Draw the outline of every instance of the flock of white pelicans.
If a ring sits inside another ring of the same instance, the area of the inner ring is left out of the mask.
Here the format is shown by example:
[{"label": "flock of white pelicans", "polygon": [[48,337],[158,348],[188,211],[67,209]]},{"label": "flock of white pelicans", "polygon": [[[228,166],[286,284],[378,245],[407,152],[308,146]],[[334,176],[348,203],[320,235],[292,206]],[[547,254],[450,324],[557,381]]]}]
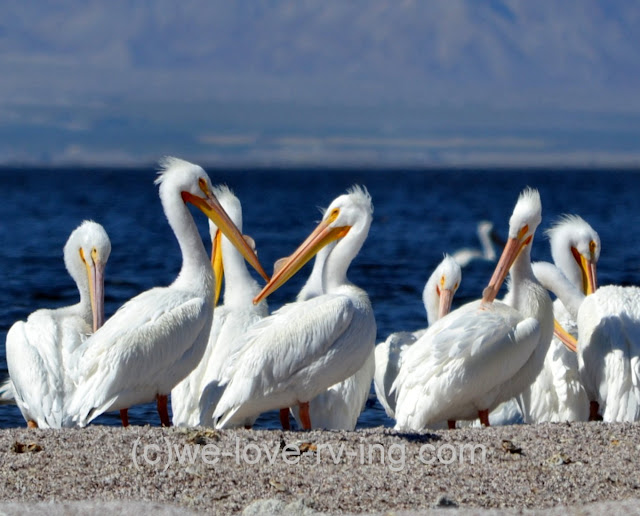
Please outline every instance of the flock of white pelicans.
[{"label": "flock of white pelicans", "polygon": [[[541,220],[541,198],[535,189],[524,189],[514,207],[504,248],[481,298],[451,311],[452,300],[461,280],[461,265],[447,255],[426,283],[423,296],[429,327],[415,332],[397,332],[376,346],[376,321],[367,293],[347,279],[347,270],[368,235],[374,209],[367,190],[357,186],[332,201],[318,226],[291,255],[276,264],[271,280],[258,261],[252,240],[243,236],[241,203],[227,187],[213,187],[203,168],[176,158],[164,158],[157,180],[161,202],[182,254],[181,272],[170,286],[153,288],[129,300],[106,321],[104,315],[104,270],[112,246],[101,225],[87,220],[72,233],[64,249],[64,261],[80,292],[79,304],[53,310],[41,309],[11,327],[5,340],[9,377],[2,389],[3,402],[16,404],[30,427],[83,427],[105,412],[118,410],[125,426],[129,407],[156,400],[162,426],[250,427],[263,411],[279,410],[282,427],[289,429],[291,414],[300,428],[354,429],[373,385],[379,401],[400,431],[419,431],[479,420],[482,425],[499,424],[504,415],[516,410],[525,423],[601,420],[612,422],[640,419],[640,288],[605,285],[597,289],[596,266],[600,253],[600,236],[579,216],[565,216],[548,231],[554,263],[531,263],[531,243]],[[265,299],[315,257],[312,273],[295,301],[270,314]],[[196,206],[210,218],[212,253],[208,256],[187,203]],[[268,282],[261,288],[246,266],[245,260]],[[502,301],[495,299],[508,275],[508,292]],[[223,304],[217,306],[225,275]]]}]

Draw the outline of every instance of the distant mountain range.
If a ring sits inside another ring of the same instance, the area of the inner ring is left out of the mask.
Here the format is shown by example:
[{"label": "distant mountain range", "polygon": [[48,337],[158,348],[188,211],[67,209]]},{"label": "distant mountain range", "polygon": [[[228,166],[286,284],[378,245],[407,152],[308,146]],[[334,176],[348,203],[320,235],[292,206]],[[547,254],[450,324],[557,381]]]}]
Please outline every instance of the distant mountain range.
[{"label": "distant mountain range", "polygon": [[640,3],[629,1],[380,0],[172,1],[116,1],[21,2],[4,5],[0,27],[0,163],[141,163],[169,151],[213,162],[237,164],[318,164],[363,163],[428,165],[489,163],[640,164]]}]

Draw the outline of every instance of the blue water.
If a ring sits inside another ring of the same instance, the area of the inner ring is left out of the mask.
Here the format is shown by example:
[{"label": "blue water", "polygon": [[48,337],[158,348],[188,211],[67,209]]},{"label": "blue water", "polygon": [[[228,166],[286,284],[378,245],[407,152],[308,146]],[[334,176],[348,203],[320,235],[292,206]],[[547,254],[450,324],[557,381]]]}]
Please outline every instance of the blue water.
[{"label": "blue water", "polygon": [[[543,222],[532,249],[533,260],[550,260],[548,242],[542,233],[561,213],[581,214],[600,234],[603,249],[599,265],[599,284],[640,284],[640,174],[628,171],[516,170],[283,170],[227,171],[208,169],[213,182],[228,184],[244,204],[244,232],[254,237],[264,268],[293,250],[321,218],[317,207],[323,207],[353,184],[364,184],[372,195],[375,211],[369,237],[350,269],[350,279],[368,291],[375,311],[380,342],[392,331],[416,329],[427,325],[421,295],[424,283],[444,253],[463,247],[477,247],[476,224],[481,219],[492,220],[500,236],[506,237],[508,218],[519,193],[526,185],[540,189],[543,206]],[[178,246],[165,220],[153,181],[156,174],[152,168],[119,170],[54,170],[0,169],[1,196],[0,209],[0,375],[7,375],[3,344],[10,325],[41,307],[53,308],[78,302],[76,288],[63,266],[62,249],[69,234],[82,220],[90,218],[104,225],[112,241],[112,252],[106,271],[106,314],[108,318],[124,301],[151,287],[172,283],[181,264]],[[463,280],[453,306],[478,298],[492,273],[492,264],[477,260],[463,270]],[[272,310],[293,299],[310,269],[310,265],[268,299]],[[359,428],[392,424],[373,397],[359,420]],[[158,425],[158,417],[153,404],[131,408],[130,423]],[[0,406],[0,428],[25,425],[16,406]],[[257,426],[272,428],[279,426],[276,413],[261,417]],[[208,239],[206,218],[198,211],[194,213],[204,239]],[[120,424],[116,414],[104,414],[95,424]]]}]

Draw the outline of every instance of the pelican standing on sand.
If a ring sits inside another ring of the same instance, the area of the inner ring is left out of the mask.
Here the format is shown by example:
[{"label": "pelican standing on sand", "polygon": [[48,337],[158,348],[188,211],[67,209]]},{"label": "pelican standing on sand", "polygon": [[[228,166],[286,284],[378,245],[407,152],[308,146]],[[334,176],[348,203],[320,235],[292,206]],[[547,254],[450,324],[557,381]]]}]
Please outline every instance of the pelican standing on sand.
[{"label": "pelican standing on sand", "polygon": [[[406,351],[392,392],[397,389],[396,430],[421,430],[438,421],[470,420],[479,417],[482,424],[488,426],[488,412],[501,403],[517,395],[534,380],[540,371],[553,333],[553,310],[551,300],[547,292],[536,280],[531,269],[530,250],[535,231],[541,221],[541,203],[538,191],[526,188],[519,197],[509,223],[509,238],[494,272],[481,300],[469,303],[443,317],[430,327],[424,335]],[[494,301],[508,272],[510,276],[509,294],[510,304]]]},{"label": "pelican standing on sand", "polygon": [[[309,416],[315,428],[331,430],[354,430],[358,419],[365,406],[371,389],[371,385],[375,369],[375,358],[373,350],[361,368],[352,376],[330,387],[309,402]],[[324,293],[322,282],[323,271],[327,256],[335,245],[334,241],[320,250],[316,256],[312,271],[307,281],[296,298],[296,302],[303,302]],[[299,426],[303,426],[298,405],[295,405],[290,409]],[[288,408],[280,413],[282,427],[288,430]]]},{"label": "pelican standing on sand", "polygon": [[300,405],[300,418],[304,429],[310,429],[309,401],[333,385],[355,374],[363,365],[373,350],[377,327],[367,293],[347,280],[348,267],[361,248],[368,234],[373,212],[370,196],[364,188],[355,187],[333,201],[318,226],[275,274],[253,302],[259,302],[286,282],[325,245],[332,241],[338,241],[327,257],[323,271],[323,294],[304,302],[288,304],[256,324],[246,333],[242,350],[234,355],[234,365],[227,370],[228,385],[214,413],[218,428],[223,428],[247,417],[270,410]]},{"label": "pelican standing on sand", "polygon": [[[216,281],[216,300],[221,289],[222,278],[224,277],[224,304],[215,308],[211,330],[205,354],[196,368],[171,391],[171,399],[173,424],[180,426],[213,426],[211,416],[223,391],[219,385],[222,373],[229,357],[236,349],[237,345],[246,329],[269,314],[266,300],[254,305],[253,298],[262,290],[247,268],[243,256],[210,220],[211,237],[214,243],[212,255]],[[214,187],[214,194],[237,228],[242,231],[243,223],[241,202],[227,186]],[[252,426],[253,420],[243,421],[243,426]]]},{"label": "pelican standing on sand", "polygon": [[[589,400],[580,379],[577,354],[569,350],[563,342],[557,338],[553,338],[545,359],[543,368],[535,381],[518,397],[524,423],[576,421],[587,421],[589,414]],[[573,215],[563,217],[546,232],[549,237],[552,256],[555,264],[571,283],[585,295],[593,293],[597,289],[596,265],[600,255],[601,245],[598,233],[581,217]],[[554,304],[554,317],[561,327],[576,338],[578,333],[576,320],[567,310],[560,299],[555,299]]]},{"label": "pelican standing on sand", "polygon": [[161,169],[156,182],[166,217],[178,241],[182,256],[182,267],[176,280],[169,287],[156,287],[133,298],[123,305],[101,328],[85,341],[80,352],[78,385],[69,407],[70,424],[84,426],[104,412],[128,408],[133,405],[157,400],[161,423],[166,426],[170,425],[167,407],[167,397],[171,390],[194,369],[202,357],[208,341],[213,315],[214,280],[212,267],[192,216],[186,204],[191,203],[204,212],[262,276],[268,278],[253,251],[213,195],[210,179],[201,167],[176,158],[166,158],[160,162]]},{"label": "pelican standing on sand", "polygon": [[111,250],[111,243],[105,230],[101,225],[92,221],[85,221],[72,232],[64,248],[64,260],[67,270],[76,283],[80,296],[80,302],[74,305],[56,309],[41,309],[32,313],[27,320],[14,323],[6,336],[6,355],[10,379],[7,390],[12,389],[16,404],[30,427],[51,428],[61,428],[65,414],[65,406],[73,390],[72,374],[75,369],[76,351],[86,337],[100,327],[104,320],[104,272]]},{"label": "pelican standing on sand", "polygon": [[[374,386],[378,400],[390,418],[395,418],[395,411],[396,401],[395,392],[391,394],[391,388],[396,378],[402,362],[402,354],[425,333],[427,329],[422,329],[413,332],[405,331],[393,333],[385,341],[378,344],[375,351],[375,367]],[[461,282],[461,267],[451,256],[445,255],[444,259],[440,262],[426,282],[422,296],[427,316],[428,326],[445,315],[450,312],[453,298]]]},{"label": "pelican standing on sand", "polygon": [[633,286],[626,287],[611,285],[599,287],[595,292],[586,296],[567,279],[557,267],[548,263],[535,263],[535,271],[541,282],[559,298],[577,322],[578,330],[577,342],[568,332],[558,332],[559,336],[567,346],[577,351],[580,377],[589,401],[589,420],[601,419],[606,422],[634,422],[640,419],[640,288]]}]

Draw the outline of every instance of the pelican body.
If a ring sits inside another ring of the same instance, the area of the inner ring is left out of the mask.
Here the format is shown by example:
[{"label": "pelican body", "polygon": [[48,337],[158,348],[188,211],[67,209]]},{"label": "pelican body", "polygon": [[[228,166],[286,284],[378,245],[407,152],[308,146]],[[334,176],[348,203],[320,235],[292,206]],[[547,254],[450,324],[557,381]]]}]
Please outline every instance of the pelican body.
[{"label": "pelican body", "polygon": [[[375,356],[373,351],[367,358],[364,364],[355,374],[332,386],[309,402],[309,417],[315,428],[331,430],[354,430],[361,413],[364,409],[370,393],[372,380],[375,370]],[[336,243],[332,242],[320,250],[316,256],[313,269],[307,281],[296,298],[296,302],[303,302],[324,293],[322,282],[323,271],[326,259]],[[299,426],[304,427],[298,404],[291,407],[291,411]]]},{"label": "pelican body", "polygon": [[355,374],[365,363],[375,344],[376,326],[372,307],[366,292],[349,282],[346,276],[348,267],[359,251],[367,236],[372,218],[372,206],[370,197],[366,190],[356,187],[332,202],[319,225],[288,259],[254,300],[258,302],[286,282],[325,245],[336,240],[336,244],[327,257],[322,276],[323,294],[302,302],[288,304],[251,327],[246,333],[241,351],[235,354],[232,366],[227,371],[228,385],[214,413],[218,427],[226,427],[244,419],[266,411],[300,404],[303,428],[312,428],[307,406],[309,401],[336,384]]},{"label": "pelican body", "polygon": [[178,241],[182,256],[182,267],[176,280],[168,287],[157,287],[142,293],[125,303],[101,328],[85,341],[80,352],[78,385],[69,407],[72,423],[82,427],[104,412],[125,409],[157,399],[162,425],[170,425],[165,401],[170,391],[195,368],[203,356],[209,337],[213,315],[214,277],[212,267],[192,216],[185,203],[191,203],[203,211],[232,242],[263,277],[268,278],[251,249],[212,193],[211,180],[200,166],[175,158],[164,158],[156,184],[166,217]]},{"label": "pelican body", "polygon": [[[396,402],[395,392],[391,394],[391,388],[398,374],[402,361],[402,354],[425,333],[426,328],[412,332],[405,331],[392,333],[385,341],[378,344],[375,351],[375,368],[374,385],[377,397],[389,417],[394,419]],[[450,312],[453,298],[461,282],[461,266],[450,255],[445,255],[444,259],[438,265],[428,279],[423,290],[422,296],[427,318],[428,326]]]},{"label": "pelican body", "polygon": [[[589,400],[580,379],[577,354],[567,348],[559,338],[555,337],[552,341],[541,372],[533,383],[520,395],[519,400],[524,423],[576,421],[587,421],[589,414]],[[599,235],[583,218],[574,215],[563,217],[547,231],[550,242],[552,256],[557,267],[568,280],[586,296],[597,289],[596,268],[601,248]],[[559,325],[576,338],[578,334],[577,322],[559,298],[554,303],[554,316]],[[541,272],[539,267],[533,270]]]},{"label": "pelican body", "polygon": [[111,251],[111,244],[106,232],[101,225],[92,221],[85,221],[72,232],[64,248],[64,259],[67,270],[75,281],[80,295],[80,302],[71,306],[55,309],[41,309],[30,314],[26,321],[18,321],[10,328],[6,338],[6,356],[11,381],[6,390],[12,390],[15,401],[23,416],[30,426],[45,428],[62,428],[66,412],[66,405],[74,389],[73,377],[77,350],[85,339],[104,323],[104,270]]},{"label": "pelican body", "polygon": [[[535,231],[541,220],[541,206],[539,194],[534,190],[526,189],[519,197],[509,223],[509,238],[491,279],[480,301],[468,303],[438,320],[405,352],[392,392],[397,390],[396,429],[417,431],[444,420],[469,420],[480,416],[482,424],[489,425],[488,412],[501,403],[517,395],[532,382],[540,371],[553,333],[552,302],[547,292],[536,280],[531,269],[530,249]],[[502,283],[509,272],[511,279],[508,299],[510,304],[494,301]]]},{"label": "pelican body", "polygon": [[[224,304],[216,307],[206,350],[198,366],[181,382],[171,392],[173,424],[179,426],[212,426],[212,414],[223,391],[219,385],[225,365],[232,354],[246,329],[269,314],[266,300],[254,305],[252,300],[262,289],[248,271],[242,255],[228,239],[222,235],[219,229],[210,221],[210,230],[214,247],[212,257],[216,279],[216,299],[221,285],[221,280],[224,275]],[[241,231],[243,226],[241,202],[227,186],[214,187],[214,194],[237,228]],[[253,420],[249,420],[242,423],[248,427],[253,424]]]}]

